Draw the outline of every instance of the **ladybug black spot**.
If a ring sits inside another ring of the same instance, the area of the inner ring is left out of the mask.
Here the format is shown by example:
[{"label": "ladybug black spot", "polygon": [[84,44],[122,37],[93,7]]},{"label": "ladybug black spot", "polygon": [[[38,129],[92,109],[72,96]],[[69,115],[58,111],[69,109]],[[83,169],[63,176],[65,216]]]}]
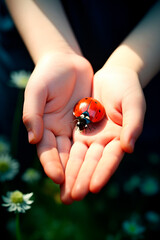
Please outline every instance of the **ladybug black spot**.
[{"label": "ladybug black spot", "polygon": [[85,100],[89,99],[87,98],[86,96]]},{"label": "ladybug black spot", "polygon": [[98,104],[96,101],[94,102],[97,104]]},{"label": "ladybug black spot", "polygon": [[101,112],[101,110],[98,111]]}]

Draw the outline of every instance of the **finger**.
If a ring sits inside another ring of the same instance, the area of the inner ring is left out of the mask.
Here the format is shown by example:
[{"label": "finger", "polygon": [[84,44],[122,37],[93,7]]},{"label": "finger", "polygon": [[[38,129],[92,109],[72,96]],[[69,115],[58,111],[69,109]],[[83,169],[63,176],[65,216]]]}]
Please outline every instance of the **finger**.
[{"label": "finger", "polygon": [[146,106],[145,105],[145,101],[142,95],[137,96],[135,97],[135,94],[134,96],[127,99],[126,100],[123,105],[122,107],[123,115],[123,125],[121,134],[120,138],[121,142],[121,146],[124,151],[129,153],[133,152],[135,143],[137,139],[141,133],[142,132],[144,119]]},{"label": "finger", "polygon": [[37,145],[37,150],[40,161],[43,167],[45,172],[49,178],[50,178],[56,183],[61,184],[64,180],[64,172],[63,167],[61,163],[57,148],[56,147],[56,139],[54,135],[51,131],[45,129],[42,140]]},{"label": "finger", "polygon": [[57,144],[57,148],[59,153],[59,157],[60,157],[63,168],[65,169],[66,167],[67,162],[69,157],[69,153],[71,148],[71,143],[70,139],[66,136],[59,136],[57,137],[56,138]]},{"label": "finger", "polygon": [[45,90],[39,85],[41,84],[32,84],[32,81],[34,81],[33,77],[31,75],[30,81],[27,86],[25,92],[25,96],[23,110],[23,121],[25,125],[28,132],[28,139],[30,143],[34,144],[40,141],[41,138],[43,133],[43,118],[42,120],[45,105],[46,103],[47,94]]},{"label": "finger", "polygon": [[92,175],[96,167],[98,162],[101,158],[104,147],[104,146],[101,145],[96,143],[93,143],[89,148],[86,154],[85,160],[84,161],[78,174],[76,181],[72,190],[72,198],[75,200],[80,200],[84,198],[87,194],[89,191],[89,186]]},{"label": "finger", "polygon": [[105,148],[104,150],[101,158],[97,165],[97,166],[92,176],[90,183],[89,190],[94,193],[96,193],[100,191],[101,189],[108,181],[117,168],[124,154],[124,153],[121,148],[120,141],[115,139],[109,143],[108,144]]},{"label": "finger", "polygon": [[73,201],[73,200],[71,196],[71,192],[77,176],[86,154],[88,147],[84,144],[80,142],[75,142],[72,147],[71,150],[69,159],[66,166],[65,177],[65,181],[61,186],[61,199],[63,203],[67,204],[71,204]]}]

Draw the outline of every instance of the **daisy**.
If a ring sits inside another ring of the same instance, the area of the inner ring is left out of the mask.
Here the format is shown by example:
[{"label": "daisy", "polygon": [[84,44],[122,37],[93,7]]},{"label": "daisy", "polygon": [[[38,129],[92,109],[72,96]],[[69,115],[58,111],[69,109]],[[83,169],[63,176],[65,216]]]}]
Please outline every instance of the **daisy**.
[{"label": "daisy", "polygon": [[7,180],[12,180],[18,172],[19,170],[19,164],[16,160],[12,159],[12,157],[8,154],[1,154],[0,157],[0,181],[3,182]]},{"label": "daisy", "polygon": [[148,211],[145,215],[146,218],[148,222],[155,224],[156,224],[160,223],[160,214],[156,212],[152,211]]},{"label": "daisy", "polygon": [[2,136],[0,136],[0,153],[6,153],[10,151],[10,145],[6,138]]},{"label": "daisy", "polygon": [[7,192],[6,196],[2,196],[2,198],[4,202],[2,205],[2,206],[7,207],[9,212],[22,213],[26,213],[24,212],[32,207],[30,206],[33,202],[34,201],[29,199],[32,197],[33,193],[23,194],[21,191],[17,190],[12,192]]},{"label": "daisy", "polygon": [[11,76],[11,84],[16,87],[22,89],[24,89],[26,86],[28,81],[31,74],[30,72],[26,72],[25,70],[21,70],[19,71],[14,71],[12,72],[10,78]]},{"label": "daisy", "polygon": [[136,221],[132,220],[128,220],[124,221],[122,225],[123,229],[128,235],[133,236],[139,236],[146,230],[145,227],[137,223]]},{"label": "daisy", "polygon": [[22,180],[26,182],[27,183],[31,183],[31,184],[39,181],[41,177],[41,173],[38,171],[32,168],[28,168],[24,173],[22,176]]},{"label": "daisy", "polygon": [[149,196],[157,194],[159,191],[159,184],[158,179],[155,178],[151,176],[150,176],[146,177],[146,178],[142,180],[142,184],[140,186],[140,190],[144,195],[148,195]]}]

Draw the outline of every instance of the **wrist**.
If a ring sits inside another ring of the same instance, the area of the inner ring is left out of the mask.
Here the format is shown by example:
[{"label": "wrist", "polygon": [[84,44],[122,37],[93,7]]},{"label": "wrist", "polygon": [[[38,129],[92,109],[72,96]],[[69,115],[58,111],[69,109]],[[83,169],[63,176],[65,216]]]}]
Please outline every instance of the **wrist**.
[{"label": "wrist", "polygon": [[23,0],[25,1],[17,0],[6,0],[8,8],[14,21],[17,28],[26,46],[35,64],[38,62],[41,57],[47,53],[52,52],[75,52],[81,55],[81,52],[77,41],[73,33],[69,23],[66,17],[59,0],[51,1],[33,1]]},{"label": "wrist", "polygon": [[143,66],[143,63],[140,57],[131,49],[126,45],[120,45],[112,54],[107,61],[104,66],[110,67],[115,66],[123,67],[131,69],[137,73],[138,74],[141,70]]},{"label": "wrist", "polygon": [[122,44],[117,48],[106,62],[104,66],[102,66],[106,69],[111,69],[113,70],[114,68],[125,69],[129,71],[131,71],[137,74],[139,81],[143,89],[146,86],[149,81],[149,79],[147,79],[143,73],[144,65],[143,61],[142,60],[138,54],[128,46]]},{"label": "wrist", "polygon": [[[114,86],[115,89],[118,89],[127,88],[127,86],[136,86],[140,89],[142,90],[143,87],[139,78],[139,76],[137,72],[132,68],[128,66],[119,64],[115,65],[106,63],[103,67],[98,73],[98,79],[104,79],[104,76],[108,89],[108,84]],[[114,91],[113,88],[112,91]]]},{"label": "wrist", "polygon": [[56,48],[54,44],[52,44],[45,46],[43,44],[43,48],[39,49],[37,49],[37,53],[34,47],[34,53],[32,50],[33,55],[32,57],[34,61],[35,65],[36,64],[43,58],[50,58],[58,56],[62,57],[63,55],[63,58],[67,56],[68,57],[74,55],[80,55],[81,57],[81,53],[79,51],[78,53],[73,50],[67,43],[63,42],[56,44]]}]

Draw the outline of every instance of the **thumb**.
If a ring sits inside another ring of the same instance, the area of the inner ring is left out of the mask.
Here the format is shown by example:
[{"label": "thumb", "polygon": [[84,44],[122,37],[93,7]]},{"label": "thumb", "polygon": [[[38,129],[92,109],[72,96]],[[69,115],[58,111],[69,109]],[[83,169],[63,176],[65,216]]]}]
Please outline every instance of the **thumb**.
[{"label": "thumb", "polygon": [[41,116],[35,115],[28,115],[30,114],[26,115],[24,112],[23,114],[23,119],[24,125],[25,125],[28,132],[28,139],[29,143],[34,144],[38,143],[41,139],[43,134],[43,121]]},{"label": "thumb", "polygon": [[130,95],[128,99],[126,99],[122,105],[123,122],[121,135],[120,138],[121,145],[122,149],[126,152],[131,153],[133,152],[135,143],[137,139],[141,133],[143,128],[144,119],[146,107],[145,98],[144,100],[143,92],[142,94],[136,95]]},{"label": "thumb", "polygon": [[28,84],[25,91],[24,105],[23,108],[23,122],[28,132],[28,139],[31,144],[35,144],[39,142],[41,140],[43,133],[43,117],[44,109],[46,101],[46,95],[44,90],[40,89],[40,86],[32,86],[31,88],[31,84]]}]

